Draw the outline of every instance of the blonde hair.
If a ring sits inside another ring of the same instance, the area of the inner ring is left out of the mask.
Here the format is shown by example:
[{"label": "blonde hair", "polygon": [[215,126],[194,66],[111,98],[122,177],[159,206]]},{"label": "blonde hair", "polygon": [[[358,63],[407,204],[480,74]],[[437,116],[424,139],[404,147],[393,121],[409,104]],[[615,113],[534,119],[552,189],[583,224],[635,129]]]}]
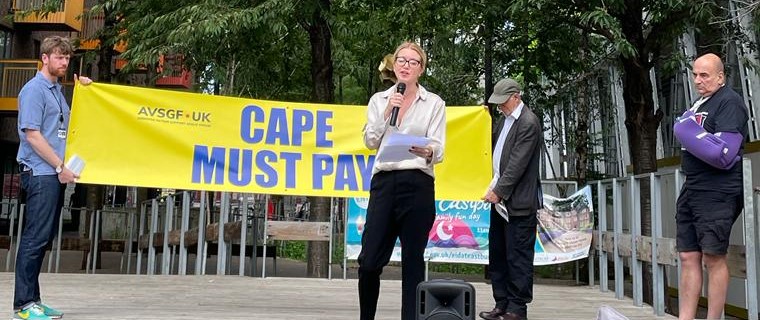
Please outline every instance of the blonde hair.
[{"label": "blonde hair", "polygon": [[56,53],[63,55],[70,55],[74,52],[73,46],[68,38],[59,36],[52,36],[44,39],[42,43],[40,48],[41,54],[50,55]]},{"label": "blonde hair", "polygon": [[421,70],[425,70],[427,62],[427,57],[425,53],[419,44],[410,41],[406,41],[399,45],[394,54],[394,61],[398,56],[399,52],[403,49],[410,49],[414,51],[420,55],[421,59],[420,64]]}]

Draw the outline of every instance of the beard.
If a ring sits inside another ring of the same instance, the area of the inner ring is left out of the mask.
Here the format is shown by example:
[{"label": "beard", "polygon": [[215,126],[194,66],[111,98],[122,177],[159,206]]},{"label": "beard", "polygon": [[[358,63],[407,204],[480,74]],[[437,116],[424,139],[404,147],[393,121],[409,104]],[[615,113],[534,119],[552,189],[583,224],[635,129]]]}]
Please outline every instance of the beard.
[{"label": "beard", "polygon": [[66,74],[66,68],[55,68],[51,66],[48,66],[48,72],[52,75],[58,77],[64,77]]}]

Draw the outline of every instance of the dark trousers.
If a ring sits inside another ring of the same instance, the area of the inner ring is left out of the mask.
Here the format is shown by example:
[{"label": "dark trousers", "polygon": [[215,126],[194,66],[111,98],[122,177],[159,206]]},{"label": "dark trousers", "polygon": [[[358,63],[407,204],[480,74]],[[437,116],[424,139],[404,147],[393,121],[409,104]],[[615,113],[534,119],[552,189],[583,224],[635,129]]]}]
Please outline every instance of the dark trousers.
[{"label": "dark trousers", "polygon": [[490,216],[491,220],[489,231],[489,273],[492,284],[493,296],[497,307],[503,310],[527,317],[527,303],[531,303],[533,296],[533,265],[535,248],[537,221],[536,213],[526,216],[511,216],[508,223],[492,207]]},{"label": "dark trousers", "polygon": [[50,243],[56,234],[61,210],[63,203],[64,185],[59,182],[56,175],[33,176],[31,171],[21,172],[21,185],[26,194],[25,216],[23,223],[23,229],[19,244],[15,269],[15,293],[13,305],[16,310],[21,309],[33,303],[41,301],[39,281],[39,276],[45,255],[46,246]]},{"label": "dark trousers", "polygon": [[359,284],[360,320],[372,320],[375,316],[380,287],[380,277],[383,268],[389,261],[393,251],[397,237],[400,238],[402,250],[402,320],[416,320],[416,287],[424,278],[425,265],[423,255],[427,244],[429,231],[435,219],[434,179],[420,170],[399,170],[378,173],[374,175],[371,182],[369,203],[367,210],[367,219],[362,236],[362,248],[358,258],[359,268]]}]

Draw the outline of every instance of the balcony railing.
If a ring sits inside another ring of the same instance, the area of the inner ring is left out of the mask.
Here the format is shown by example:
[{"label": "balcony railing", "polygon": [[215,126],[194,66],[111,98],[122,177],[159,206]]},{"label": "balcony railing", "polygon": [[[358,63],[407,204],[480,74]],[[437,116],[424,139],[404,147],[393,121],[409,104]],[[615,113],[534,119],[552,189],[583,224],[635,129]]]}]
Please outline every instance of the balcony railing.
[{"label": "balcony railing", "polygon": [[104,22],[105,18],[102,12],[100,13],[91,15],[87,17],[82,19],[82,28],[79,34],[80,44],[79,49],[86,50],[94,50],[99,46],[99,41],[96,37],[97,32],[104,27]]},{"label": "balcony railing", "polygon": [[[120,71],[125,68],[129,62],[129,60],[123,58],[117,57],[116,56],[113,60],[114,68],[116,71]],[[148,69],[146,65],[141,63],[134,67],[129,71],[132,73],[147,73]]]},{"label": "balcony railing", "polygon": [[17,111],[17,95],[26,82],[35,76],[36,72],[42,67],[41,62],[37,60],[0,60],[0,88],[0,111]]},{"label": "balcony railing", "polygon": [[184,67],[182,55],[169,55],[159,57],[159,66],[157,71],[160,75],[156,82],[156,87],[184,88],[189,89],[192,87],[192,73]]},{"label": "balcony railing", "polygon": [[[102,12],[88,16],[90,17],[83,18],[82,25],[82,29],[79,33],[80,44],[78,50],[96,50],[99,46],[100,42],[97,38],[97,32],[104,27],[105,18]],[[113,46],[114,50],[120,53],[126,52],[126,42],[120,41]]]},{"label": "balcony railing", "polygon": [[13,0],[13,10],[15,11],[14,22],[21,27],[26,27],[38,30],[63,31],[80,31],[82,28],[82,23],[78,17],[83,13],[84,7],[84,0],[64,0],[59,8],[54,12],[50,12],[46,15],[42,14],[33,13],[23,14],[32,10],[38,10],[44,6],[45,0]]}]

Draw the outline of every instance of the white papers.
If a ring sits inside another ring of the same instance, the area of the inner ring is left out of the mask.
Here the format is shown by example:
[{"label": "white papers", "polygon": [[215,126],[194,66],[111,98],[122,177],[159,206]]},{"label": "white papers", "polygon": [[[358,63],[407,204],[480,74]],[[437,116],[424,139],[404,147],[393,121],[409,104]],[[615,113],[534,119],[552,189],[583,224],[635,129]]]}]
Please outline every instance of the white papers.
[{"label": "white papers", "polygon": [[74,156],[73,154],[67,163],[66,162],[66,167],[77,175],[80,175],[83,170],[85,166],[85,162],[78,155],[74,154]]},{"label": "white papers", "polygon": [[[505,219],[506,222],[509,222],[509,216],[508,211],[504,203],[504,201],[499,201],[498,203],[494,205],[497,212],[501,217]],[[487,190],[486,189],[486,194],[493,189],[498,181],[499,175],[495,174],[491,181]]]},{"label": "white papers", "polygon": [[429,138],[402,133],[392,132],[388,138],[383,144],[378,152],[376,161],[385,162],[394,162],[413,159],[418,157],[410,152],[409,150],[412,146],[416,146],[420,147],[428,145],[431,142]]},{"label": "white papers", "polygon": [[506,222],[509,222],[509,216],[508,211],[503,201],[499,201],[496,205],[495,203],[495,208],[497,212],[501,217],[505,219]]}]

